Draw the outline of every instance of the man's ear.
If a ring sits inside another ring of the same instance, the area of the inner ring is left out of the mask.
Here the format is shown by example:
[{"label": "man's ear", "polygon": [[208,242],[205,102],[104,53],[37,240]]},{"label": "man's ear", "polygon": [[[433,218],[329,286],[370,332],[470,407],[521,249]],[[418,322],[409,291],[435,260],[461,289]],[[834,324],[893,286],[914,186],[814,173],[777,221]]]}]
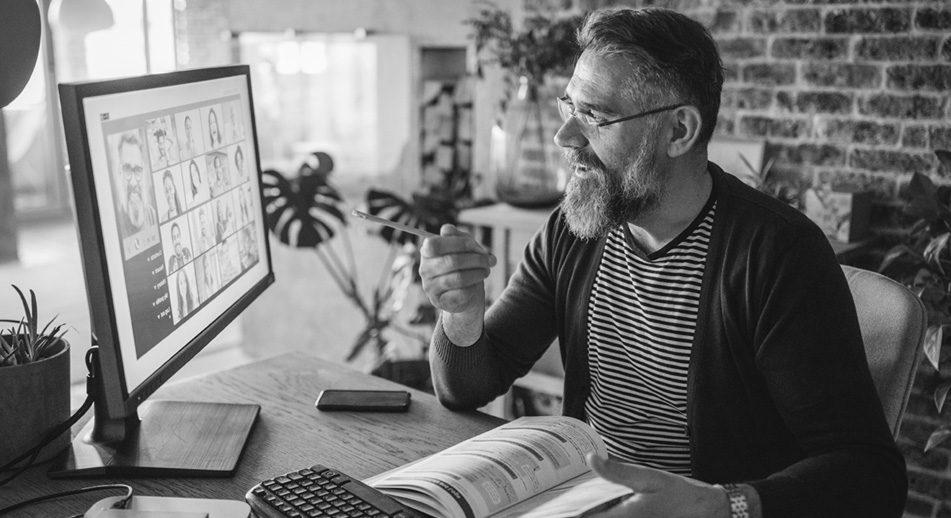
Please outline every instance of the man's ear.
[{"label": "man's ear", "polygon": [[668,142],[667,153],[669,157],[674,158],[683,155],[692,149],[696,143],[702,127],[702,122],[700,113],[698,109],[691,105],[687,105],[678,108],[673,111],[673,124],[670,143]]}]

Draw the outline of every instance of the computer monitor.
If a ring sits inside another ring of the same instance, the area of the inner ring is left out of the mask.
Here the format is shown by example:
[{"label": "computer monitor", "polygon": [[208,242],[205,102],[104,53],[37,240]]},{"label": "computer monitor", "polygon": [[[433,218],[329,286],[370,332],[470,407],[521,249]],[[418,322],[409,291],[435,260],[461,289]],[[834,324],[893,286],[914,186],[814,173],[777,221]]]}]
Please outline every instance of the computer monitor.
[{"label": "computer monitor", "polygon": [[50,469],[50,477],[97,476],[228,476],[234,471],[259,409],[258,405],[203,402],[146,401],[149,396],[198,353],[274,281],[265,222],[249,67],[230,66],[83,83],[59,84],[59,89],[93,333],[94,417]]}]

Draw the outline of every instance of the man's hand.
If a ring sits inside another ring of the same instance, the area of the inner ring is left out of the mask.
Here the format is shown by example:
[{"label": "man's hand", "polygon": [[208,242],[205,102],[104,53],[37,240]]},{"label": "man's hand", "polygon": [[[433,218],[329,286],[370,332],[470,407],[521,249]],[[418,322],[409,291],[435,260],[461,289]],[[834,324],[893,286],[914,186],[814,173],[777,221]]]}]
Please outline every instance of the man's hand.
[{"label": "man's hand", "polygon": [[420,248],[421,261],[419,268],[423,289],[430,301],[436,308],[449,314],[443,319],[443,327],[450,339],[458,345],[470,345],[480,336],[485,307],[484,279],[488,277],[491,267],[496,265],[497,259],[489,253],[471,236],[452,225],[446,224],[440,230],[440,236],[427,238]]},{"label": "man's hand", "polygon": [[610,481],[630,487],[636,493],[618,504],[600,513],[592,514],[589,518],[730,518],[729,503],[726,493],[721,489],[709,484],[660,470],[619,462],[589,454],[588,461],[598,475]]}]

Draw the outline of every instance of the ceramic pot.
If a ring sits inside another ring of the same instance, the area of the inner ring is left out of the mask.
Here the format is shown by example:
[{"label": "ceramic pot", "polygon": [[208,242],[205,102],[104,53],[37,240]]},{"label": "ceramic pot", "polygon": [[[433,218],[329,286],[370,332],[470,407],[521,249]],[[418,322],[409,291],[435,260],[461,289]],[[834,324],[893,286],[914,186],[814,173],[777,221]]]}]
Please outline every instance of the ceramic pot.
[{"label": "ceramic pot", "polygon": [[[69,342],[59,339],[58,351],[51,356],[39,361],[22,365],[0,367],[0,465],[4,464],[36,445],[49,431],[66,421],[70,416],[70,365]],[[50,460],[69,445],[70,435],[68,429],[43,449],[35,462]]]}]

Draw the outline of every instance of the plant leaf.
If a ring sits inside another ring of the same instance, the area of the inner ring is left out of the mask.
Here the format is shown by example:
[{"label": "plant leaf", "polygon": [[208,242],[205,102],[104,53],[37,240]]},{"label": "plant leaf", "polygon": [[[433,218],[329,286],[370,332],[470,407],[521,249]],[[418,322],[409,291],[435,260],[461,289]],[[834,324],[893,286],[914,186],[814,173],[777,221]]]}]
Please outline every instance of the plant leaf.
[{"label": "plant leaf", "polygon": [[946,381],[938,386],[934,393],[934,399],[937,410],[939,415],[942,410],[948,394],[949,390],[951,390],[951,381]]},{"label": "plant leaf", "polygon": [[942,425],[933,432],[928,439],[924,452],[926,453],[946,440],[951,436],[951,425]]},{"label": "plant leaf", "polygon": [[927,262],[936,266],[939,272],[945,275],[945,271],[941,263],[941,255],[948,245],[951,233],[947,232],[931,239],[925,249],[923,254]]},{"label": "plant leaf", "polygon": [[298,247],[316,247],[332,238],[335,234],[335,227],[347,224],[342,209],[343,199],[338,190],[328,182],[332,162],[327,166],[329,157],[321,158],[326,153],[314,153],[321,165],[315,168],[306,163],[301,168],[299,177],[289,180],[275,170],[265,170],[262,177],[267,226],[283,243]]},{"label": "plant leaf", "polygon": [[[398,222],[416,228],[421,228],[438,233],[440,224],[428,224],[418,207],[410,204],[393,193],[375,189],[370,189],[367,193],[367,200],[368,212],[372,215]],[[379,235],[389,244],[398,243],[402,245],[408,242],[417,244],[420,238],[416,235],[384,226],[379,229]]]},{"label": "plant leaf", "polygon": [[907,207],[907,211],[912,214],[930,220],[938,216],[941,212],[941,207],[937,200],[937,189],[932,181],[925,175],[919,172],[915,172],[909,184],[909,190],[911,198]]},{"label": "plant leaf", "polygon": [[906,244],[900,244],[893,247],[886,253],[878,270],[880,273],[887,271],[890,266],[898,260],[907,255],[917,258],[921,258],[921,255],[912,249]]},{"label": "plant leaf", "polygon": [[929,361],[936,371],[940,371],[940,352],[943,336],[943,327],[935,325],[927,328],[923,347],[926,357]]}]

